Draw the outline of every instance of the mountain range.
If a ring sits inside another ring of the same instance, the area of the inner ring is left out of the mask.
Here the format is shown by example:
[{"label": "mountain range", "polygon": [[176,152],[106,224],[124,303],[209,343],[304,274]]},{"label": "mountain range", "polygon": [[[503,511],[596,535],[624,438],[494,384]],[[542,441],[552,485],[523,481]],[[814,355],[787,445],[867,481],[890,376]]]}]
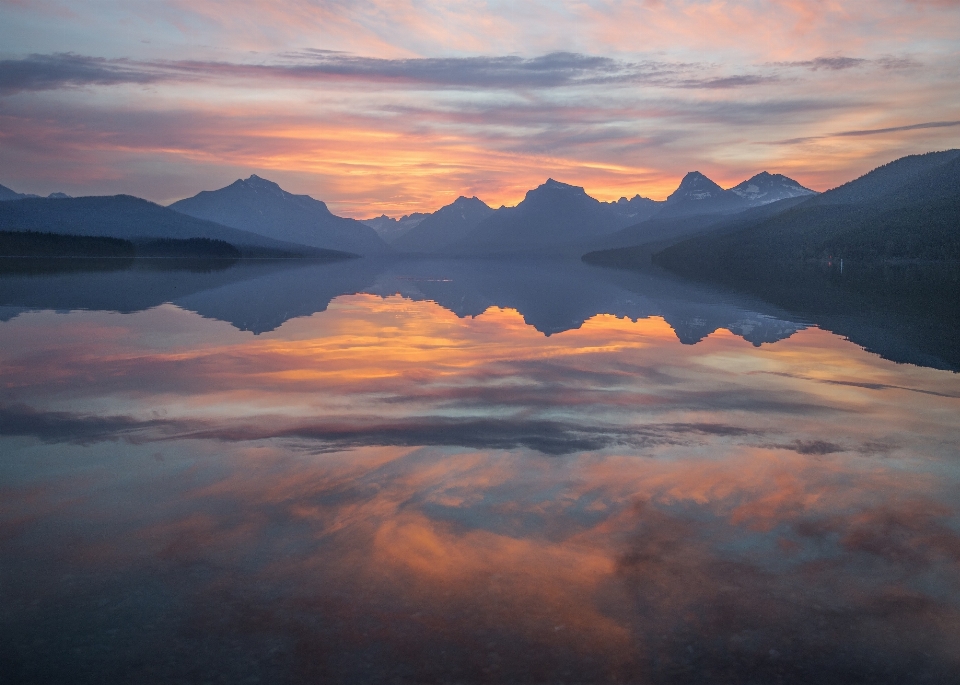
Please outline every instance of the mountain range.
[{"label": "mountain range", "polygon": [[639,223],[651,218],[661,209],[663,202],[658,201],[643,197],[638,194],[631,198],[622,197],[614,202],[602,203],[608,205],[611,211],[620,217],[621,221],[627,225]]},{"label": "mountain range", "polygon": [[551,179],[529,191],[517,206],[493,209],[477,197],[462,197],[432,213],[407,215],[398,220],[383,216],[363,222],[337,216],[320,200],[287,192],[277,184],[254,174],[217,190],[204,191],[165,207],[125,195],[109,198],[27,197],[0,185],[0,229],[137,239],[198,237],[300,254],[316,254],[316,250],[373,256],[407,253],[451,256],[580,254],[598,250],[629,249],[605,258],[622,261],[664,250],[661,262],[714,263],[788,255],[813,259],[841,253],[849,258],[951,258],[959,254],[955,224],[960,150],[903,158],[821,195],[782,175],[762,172],[726,190],[698,171],[689,172],[664,202],[638,196],[603,203],[587,194],[583,188]]},{"label": "mountain range", "polygon": [[375,218],[360,220],[364,224],[373,228],[382,239],[390,245],[418,225],[421,221],[431,215],[428,213],[416,212],[397,219],[390,217],[385,214]]},{"label": "mountain range", "polygon": [[[4,201],[34,198],[40,198],[41,196],[33,194],[18,193],[5,186],[0,185],[0,202]],[[47,198],[52,199],[66,199],[71,197],[63,192],[55,192],[48,195]]]},{"label": "mountain range", "polygon": [[188,240],[195,238],[223,241],[234,246],[246,257],[312,256],[346,256],[345,253],[307,247],[192,217],[138,198],[126,195],[101,197],[97,196],[61,199],[31,198],[0,202],[0,231],[13,231],[117,238],[139,242],[158,239]]},{"label": "mountain range", "polygon": [[545,183],[527,192],[524,199],[515,207],[499,209],[486,218],[464,236],[450,243],[447,251],[457,254],[495,254],[552,251],[565,245],[574,244],[610,233],[622,227],[624,219],[607,205],[587,195],[583,188],[548,179]]},{"label": "mountain range", "polygon": [[[146,238],[181,239],[195,237],[222,240],[241,246],[280,250],[289,253],[317,254],[310,248],[357,255],[380,256],[395,253],[470,255],[520,253],[573,255],[602,245],[600,241],[630,227],[649,227],[651,221],[728,214],[788,197],[814,194],[787,177],[762,173],[730,190],[724,190],[698,172],[690,172],[666,202],[637,196],[601,203],[580,188],[551,179],[529,192],[517,206],[493,209],[477,198],[462,197],[432,213],[414,213],[397,220],[385,215],[363,221],[335,216],[321,200],[288,192],[272,181],[253,175],[216,190],[202,192],[171,204],[165,214],[158,205],[127,196],[108,198],[71,198],[59,192],[42,199],[0,186],[0,198],[11,202],[0,211],[0,229],[95,235],[141,241]],[[633,236],[623,233],[619,241],[630,241]],[[183,215],[205,223],[189,223]]]},{"label": "mountain range", "polygon": [[768,265],[809,260],[960,260],[960,149],[906,157],[882,166],[855,180],[771,216],[741,218],[726,227],[667,247],[654,258],[658,263],[688,275],[743,278],[752,273],[759,279]]},{"label": "mountain range", "polygon": [[790,198],[814,196],[815,192],[782,175],[759,174],[730,190],[725,190],[697,171],[685,176],[679,187],[666,201],[660,202],[636,195],[633,199],[622,198],[616,202],[601,202],[588,195],[583,188],[551,179],[529,192],[517,206],[492,210],[476,198],[462,198],[426,218],[393,244],[398,251],[453,255],[534,254],[579,254],[603,245],[620,232],[628,232],[618,240],[629,245],[631,230],[643,232],[654,222],[682,220],[686,230],[700,226],[694,217],[715,217],[734,214]]}]

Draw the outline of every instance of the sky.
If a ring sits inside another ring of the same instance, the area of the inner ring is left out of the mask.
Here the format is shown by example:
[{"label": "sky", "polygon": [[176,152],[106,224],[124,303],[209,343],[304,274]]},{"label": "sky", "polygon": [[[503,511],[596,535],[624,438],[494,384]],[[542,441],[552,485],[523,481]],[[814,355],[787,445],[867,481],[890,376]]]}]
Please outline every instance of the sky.
[{"label": "sky", "polygon": [[530,0],[518,2],[450,0],[0,0],[0,183],[20,192],[83,195],[129,193],[164,204],[256,174],[326,202],[334,213],[359,218],[435,210],[462,195],[479,197],[492,206],[513,205],[548,177],[583,187],[602,201],[637,194],[663,200],[687,171],[698,170],[727,188],[763,170],[785,174],[811,188],[825,191],[903,155],[960,147],[960,0],[727,0]]}]

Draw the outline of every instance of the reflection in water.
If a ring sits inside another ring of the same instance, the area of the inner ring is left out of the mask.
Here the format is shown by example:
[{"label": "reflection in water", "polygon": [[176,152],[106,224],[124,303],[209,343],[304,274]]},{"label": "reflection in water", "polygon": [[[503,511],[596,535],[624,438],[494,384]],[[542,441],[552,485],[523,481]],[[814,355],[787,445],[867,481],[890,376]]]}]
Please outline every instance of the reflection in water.
[{"label": "reflection in water", "polygon": [[331,300],[341,295],[364,292],[384,295],[401,294],[412,300],[432,300],[461,317],[476,316],[493,307],[517,309],[528,323],[547,335],[576,328],[599,313],[636,319],[662,315],[675,329],[680,340],[693,344],[719,328],[726,328],[758,344],[785,338],[805,325],[777,318],[782,312],[756,302],[680,281],[659,271],[654,274],[630,274],[589,266],[578,260],[446,260],[442,259],[378,260],[368,259],[323,263],[295,260],[245,261],[233,269],[180,271],[175,276],[142,266],[122,271],[95,270],[35,277],[14,272],[0,273],[0,305],[17,309],[96,309],[126,312],[139,311],[168,302],[256,333],[272,331],[289,319],[324,311]]},{"label": "reflection in water", "polygon": [[[851,340],[892,360],[960,371],[960,347],[956,343],[960,335],[960,263],[945,261],[861,262],[848,260],[845,269],[842,261],[837,263],[776,262],[759,264],[742,271],[728,270],[718,274],[696,274],[702,278],[719,279],[724,286],[742,293],[750,293]],[[657,268],[640,264],[641,272]]]},{"label": "reflection in water", "polygon": [[[888,362],[831,333],[776,317],[776,312],[721,298],[696,301],[682,285],[664,286],[652,298],[610,278],[571,283],[462,270],[450,281],[436,262],[415,267],[342,272],[352,294],[343,296],[315,271],[259,266],[258,276],[233,280],[235,271],[185,276],[175,305],[148,304],[170,281],[127,295],[126,306],[63,314],[41,310],[40,286],[1,303],[17,307],[0,327],[0,470],[0,578],[6,596],[0,616],[0,662],[12,682],[327,682],[954,682],[960,666],[959,378],[953,373]],[[737,321],[781,326],[783,340],[756,348]],[[680,344],[684,322],[705,332],[696,345]],[[554,300],[527,288],[534,280],[555,293]]]},{"label": "reflection in water", "polygon": [[370,259],[322,263],[300,260],[244,260],[227,269],[224,262],[177,264],[161,259],[161,267],[187,267],[174,274],[160,272],[142,259],[134,269],[29,274],[10,268],[0,268],[0,321],[36,309],[95,309],[125,312],[140,311],[168,302],[256,333],[272,331],[290,319],[324,311],[337,296],[364,292],[387,296],[399,293],[412,300],[431,300],[462,317],[479,315],[491,307],[516,309],[531,326],[548,335],[576,328],[599,313],[635,319],[659,315],[671,325],[682,342],[693,345],[721,327],[758,345],[781,340],[813,323],[837,333],[890,360],[960,371],[955,341],[960,332],[955,303],[958,280],[955,267],[940,271],[915,265],[876,272],[851,267],[842,277],[777,270],[764,286],[736,284],[734,290],[682,280],[650,264],[631,272],[590,266],[577,260],[519,258],[514,260]]}]

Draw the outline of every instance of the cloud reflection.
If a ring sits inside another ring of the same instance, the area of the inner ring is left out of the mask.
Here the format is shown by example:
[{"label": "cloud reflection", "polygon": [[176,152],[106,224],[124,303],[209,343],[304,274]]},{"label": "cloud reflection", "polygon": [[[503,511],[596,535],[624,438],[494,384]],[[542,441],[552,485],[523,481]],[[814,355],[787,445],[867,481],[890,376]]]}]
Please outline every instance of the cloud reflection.
[{"label": "cloud reflection", "polygon": [[958,667],[960,534],[957,524],[956,375],[888,362],[826,332],[812,328],[760,349],[724,330],[693,346],[682,345],[664,320],[593,316],[579,328],[544,337],[512,310],[493,308],[463,319],[431,302],[356,294],[333,300],[325,311],[257,336],[166,304],[137,314],[26,312],[0,327],[2,485],[0,539],[8,601],[0,618],[0,651],[26,680],[136,680],[147,668],[152,680],[257,676],[268,682],[603,682],[697,682],[754,678],[792,682],[948,680]]},{"label": "cloud reflection", "polygon": [[[490,450],[531,449],[545,454],[560,455],[620,446],[641,449],[660,445],[689,443],[690,436],[749,436],[757,433],[740,427],[717,424],[655,424],[633,429],[518,418],[504,419],[460,419],[438,416],[422,416],[394,422],[359,421],[291,423],[282,416],[265,416],[246,421],[242,425],[218,424],[213,421],[140,420],[127,416],[94,416],[63,412],[44,412],[22,405],[0,406],[0,435],[34,437],[46,443],[71,443],[81,445],[120,440],[133,444],[184,439],[195,439],[240,442],[276,439],[302,441],[309,451],[332,452],[367,446],[457,446]],[[800,453],[827,453],[806,451],[798,446]]]},{"label": "cloud reflection", "polygon": [[[302,459],[282,450],[231,452],[228,463],[199,459],[185,475],[143,474],[157,504],[144,512],[140,494],[107,477],[101,497],[72,500],[73,522],[40,545],[24,548],[23,563],[37,570],[29,593],[35,609],[8,644],[21,645],[43,632],[55,609],[61,627],[89,611],[83,596],[89,592],[109,608],[125,586],[150,587],[159,568],[164,593],[185,602],[186,621],[173,623],[144,597],[131,601],[153,622],[149,643],[110,652],[122,667],[159,650],[175,650],[159,672],[172,677],[198,667],[202,658],[217,672],[230,671],[229,644],[251,643],[245,668],[283,680],[345,682],[367,678],[379,683],[398,677],[419,681],[457,677],[464,681],[554,679],[684,682],[752,673],[793,683],[853,679],[872,673],[878,682],[901,682],[917,675],[945,679],[955,669],[960,610],[956,602],[960,536],[953,525],[949,489],[918,473],[892,471],[855,459],[726,450],[723,458],[639,459],[624,454],[566,461],[486,452],[390,449]],[[54,490],[32,496],[52,508],[33,506],[38,518],[19,526],[13,538],[26,546],[44,532],[43,522],[62,515],[59,502],[75,485],[54,480]],[[47,554],[57,554],[74,578],[64,587],[52,565],[36,565]],[[79,668],[97,663],[94,657],[63,656],[52,663]],[[93,510],[110,514],[108,528],[84,523]],[[97,590],[92,573],[108,578],[108,587]]]}]

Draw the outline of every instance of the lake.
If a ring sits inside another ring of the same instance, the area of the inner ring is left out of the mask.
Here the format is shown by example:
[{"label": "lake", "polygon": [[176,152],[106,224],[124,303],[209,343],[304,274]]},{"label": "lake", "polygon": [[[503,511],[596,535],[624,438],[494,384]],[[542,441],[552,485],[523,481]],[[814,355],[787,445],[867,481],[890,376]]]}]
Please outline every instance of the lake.
[{"label": "lake", "polygon": [[8,268],[0,277],[0,588],[0,681],[29,683],[310,682],[355,683],[540,682],[737,683],[960,682],[960,376],[956,372],[956,337],[938,339],[834,312],[829,320],[656,271],[620,272],[569,260],[410,260],[329,262],[253,262],[234,265]]}]

